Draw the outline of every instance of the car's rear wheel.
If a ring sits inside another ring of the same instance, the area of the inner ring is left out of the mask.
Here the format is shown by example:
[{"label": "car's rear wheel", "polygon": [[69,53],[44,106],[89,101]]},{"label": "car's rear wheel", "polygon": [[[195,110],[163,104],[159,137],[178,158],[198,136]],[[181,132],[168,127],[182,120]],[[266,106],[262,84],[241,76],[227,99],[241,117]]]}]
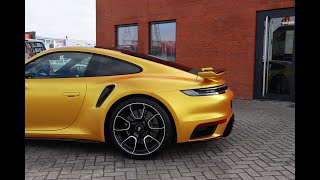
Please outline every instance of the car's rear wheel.
[{"label": "car's rear wheel", "polygon": [[113,143],[127,155],[132,158],[141,159],[145,159],[149,158],[153,156],[163,149],[164,147],[170,143],[173,135],[173,127],[169,116],[163,107],[158,103],[150,99],[146,98],[138,97],[134,97],[136,98],[131,98],[118,104],[113,111],[109,119],[107,120],[108,122],[107,126],[110,137]]}]

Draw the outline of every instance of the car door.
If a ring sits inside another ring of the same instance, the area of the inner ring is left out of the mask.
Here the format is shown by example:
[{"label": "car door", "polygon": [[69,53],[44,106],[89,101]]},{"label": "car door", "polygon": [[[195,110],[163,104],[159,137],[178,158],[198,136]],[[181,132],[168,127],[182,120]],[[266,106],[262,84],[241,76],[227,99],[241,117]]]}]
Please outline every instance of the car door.
[{"label": "car door", "polygon": [[[58,52],[42,56],[29,63],[25,66],[25,115],[25,127],[27,131],[37,131],[56,130],[63,129],[71,125],[77,118],[82,106],[85,97],[86,89],[86,81],[84,77],[85,69],[91,59],[92,55],[91,54],[76,52]],[[76,68],[81,64],[82,68]]]}]

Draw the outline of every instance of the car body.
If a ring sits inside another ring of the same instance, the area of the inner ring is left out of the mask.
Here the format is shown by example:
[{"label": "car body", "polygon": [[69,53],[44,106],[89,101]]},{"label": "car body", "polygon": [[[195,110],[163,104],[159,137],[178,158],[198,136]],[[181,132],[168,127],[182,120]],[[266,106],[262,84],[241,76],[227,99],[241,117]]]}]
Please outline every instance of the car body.
[{"label": "car body", "polygon": [[25,59],[27,59],[37,54],[38,53],[43,51],[46,50],[45,46],[42,41],[38,40],[25,38]]},{"label": "car body", "polygon": [[[64,47],[47,50],[32,57],[27,61],[25,70],[26,114],[25,137],[30,138],[45,138],[82,139],[103,142],[110,139],[126,154],[134,158],[147,158],[151,157],[172,141],[178,143],[204,140],[229,135],[234,121],[232,107],[233,91],[225,85],[225,80],[221,78],[224,72],[216,73],[210,68],[205,68],[196,73],[187,72],[185,66],[177,66],[171,62],[149,60],[129,55],[123,52],[99,48],[77,47]],[[41,63],[48,64],[59,58],[64,59],[72,58],[58,70],[47,69],[43,70]],[[73,72],[74,66],[82,70]],[[87,67],[83,73],[84,66]]]}]

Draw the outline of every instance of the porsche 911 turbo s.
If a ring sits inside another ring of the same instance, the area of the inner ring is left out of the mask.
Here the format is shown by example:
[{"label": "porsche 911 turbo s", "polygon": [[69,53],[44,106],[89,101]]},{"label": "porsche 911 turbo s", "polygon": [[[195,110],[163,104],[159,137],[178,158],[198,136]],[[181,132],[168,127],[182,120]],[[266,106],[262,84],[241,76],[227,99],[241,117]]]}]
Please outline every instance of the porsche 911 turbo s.
[{"label": "porsche 911 turbo s", "polygon": [[234,119],[232,108],[233,93],[223,78],[224,71],[217,71],[212,68],[204,68],[198,70],[172,62],[165,61],[149,56],[142,56],[138,54],[100,48],[76,47],[63,47],[40,52],[26,61],[25,68],[25,138],[69,139],[88,140],[103,142],[109,140],[125,154],[132,158],[143,159],[152,157],[169,144],[195,141],[228,136],[232,130]]}]

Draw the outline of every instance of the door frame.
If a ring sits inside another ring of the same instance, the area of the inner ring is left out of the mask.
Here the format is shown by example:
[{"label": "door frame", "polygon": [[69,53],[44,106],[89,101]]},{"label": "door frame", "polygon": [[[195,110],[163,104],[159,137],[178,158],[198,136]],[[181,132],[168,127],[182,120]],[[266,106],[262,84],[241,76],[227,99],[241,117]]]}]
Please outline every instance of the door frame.
[{"label": "door frame", "polygon": [[263,55],[264,30],[264,22],[266,18],[266,16],[269,16],[269,18],[276,18],[290,16],[295,16],[295,8],[287,8],[283,9],[270,10],[262,11],[258,11],[256,17],[256,42],[255,49],[254,72],[254,88],[253,97],[256,99],[265,99],[278,100],[295,101],[295,36],[294,34],[293,47],[292,70],[292,76],[290,89],[290,93],[289,95],[279,94],[266,94],[263,98],[262,93],[263,71],[263,61],[262,63]]}]

